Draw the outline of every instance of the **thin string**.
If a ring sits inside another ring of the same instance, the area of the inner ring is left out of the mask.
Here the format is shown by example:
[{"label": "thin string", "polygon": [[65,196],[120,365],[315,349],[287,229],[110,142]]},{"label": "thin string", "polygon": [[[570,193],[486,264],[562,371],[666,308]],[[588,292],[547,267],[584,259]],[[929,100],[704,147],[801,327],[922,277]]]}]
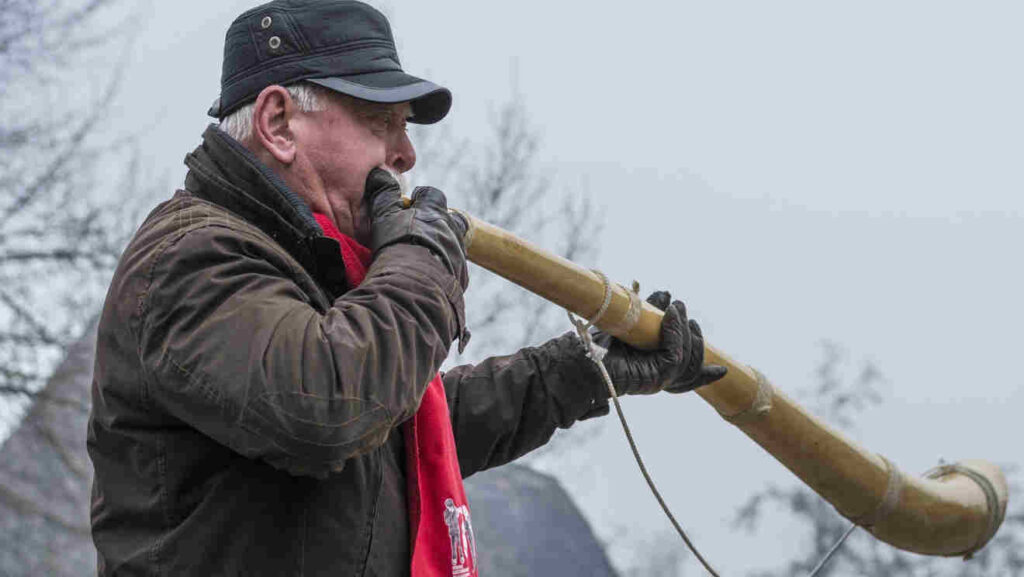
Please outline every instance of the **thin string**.
[{"label": "thin string", "polygon": [[836,552],[840,549],[850,535],[857,529],[858,525],[852,522],[851,524],[840,538],[836,542],[821,560],[815,568],[809,573],[807,577],[815,577],[825,566]]},{"label": "thin string", "polygon": [[[569,319],[586,348],[588,357],[596,364],[602,376],[635,460],[647,484],[666,516],[688,548],[712,577],[720,577],[694,545],[671,511],[655,484],[644,463],[625,416],[611,378],[595,347],[589,329],[604,316],[609,307],[612,294],[611,283],[601,271],[593,270],[604,282],[604,298],[601,307],[591,319],[585,322],[570,311],[566,311]],[[739,420],[753,419],[764,415],[771,407],[771,388],[764,376],[759,375],[758,397],[752,405]],[[858,523],[852,523],[814,568],[806,577],[816,577],[857,528]],[[900,480],[892,478],[898,475],[898,470],[886,461],[890,469],[890,478],[886,497],[880,507],[881,513],[875,515],[883,517],[894,508],[892,493],[898,493],[898,489],[901,485]],[[631,298],[639,291],[638,284],[634,281]],[[739,414],[726,420],[737,420]],[[768,387],[761,387],[762,381]]]},{"label": "thin string", "polygon": [[749,407],[736,414],[730,415],[726,415],[719,412],[723,419],[734,425],[739,426],[747,424],[757,420],[766,415],[772,408],[772,403],[774,392],[774,388],[765,376],[755,369],[752,369],[756,378],[757,388],[755,398]]},{"label": "thin string", "polygon": [[998,492],[989,479],[982,474],[962,464],[945,464],[940,461],[939,465],[925,473],[924,477],[930,479],[937,479],[949,474],[958,473],[967,477],[974,481],[985,494],[989,515],[989,529],[974,546],[961,554],[965,561],[970,560],[994,535],[1003,521],[1004,513],[1000,506]]},{"label": "thin string", "polygon": [[601,278],[604,288],[604,295],[602,303],[599,309],[587,322],[587,328],[600,322],[608,310],[612,299],[612,287],[610,281],[604,273],[595,269],[591,269],[595,274]]},{"label": "thin string", "polygon": [[[636,462],[651,491],[669,520],[688,548],[696,557],[708,573],[715,577],[721,576],[713,569],[696,548],[674,516],[656,486],[644,463],[625,417],[612,381],[605,366],[596,353],[589,329],[592,323],[583,321],[574,316],[571,311],[567,311],[569,318],[587,349],[589,358],[597,365],[604,380]],[[610,287],[607,280],[602,274],[606,287]]]},{"label": "thin string", "polygon": [[[995,497],[990,498],[986,485],[991,489],[991,484],[982,476],[961,465],[948,465],[940,461],[940,465],[925,472],[922,476],[928,479],[935,479],[951,472],[960,472],[975,480],[982,488],[986,495],[991,511]],[[884,509],[884,514],[880,516],[876,513],[875,523],[879,522],[895,508],[894,499],[891,495],[899,490],[902,484],[901,475],[896,467],[886,460],[890,475],[886,496],[878,509]],[[815,577],[831,558],[840,548],[851,534],[861,525],[854,521],[814,569],[809,573],[807,577]],[[965,560],[969,560],[976,548],[965,554]],[[976,480],[972,473],[984,480],[982,481]],[[998,504],[994,507],[998,511]]]}]

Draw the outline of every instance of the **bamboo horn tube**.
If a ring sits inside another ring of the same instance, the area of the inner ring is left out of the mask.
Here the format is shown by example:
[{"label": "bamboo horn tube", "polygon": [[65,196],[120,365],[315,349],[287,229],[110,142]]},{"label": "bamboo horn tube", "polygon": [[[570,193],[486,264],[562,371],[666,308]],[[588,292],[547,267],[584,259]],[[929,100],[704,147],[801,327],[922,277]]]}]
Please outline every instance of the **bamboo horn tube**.
[{"label": "bamboo horn tube", "polygon": [[[847,518],[865,527],[877,538],[900,549],[929,555],[970,557],[993,537],[1004,517],[1008,496],[1006,479],[998,467],[983,461],[968,461],[936,469],[927,479],[904,475],[886,459],[862,448],[806,411],[779,390],[773,388],[760,373],[705,344],[705,361],[729,367],[725,378],[695,391],[725,418],[754,440]],[[471,261],[585,318],[592,318],[601,309],[607,291],[602,276],[537,247],[501,229],[457,210],[470,224],[466,237],[467,256]],[[636,318],[637,298],[624,288],[612,282],[611,301],[597,326],[636,347],[653,348],[659,343],[662,312],[644,301]],[[635,322],[629,322],[631,303]]]}]

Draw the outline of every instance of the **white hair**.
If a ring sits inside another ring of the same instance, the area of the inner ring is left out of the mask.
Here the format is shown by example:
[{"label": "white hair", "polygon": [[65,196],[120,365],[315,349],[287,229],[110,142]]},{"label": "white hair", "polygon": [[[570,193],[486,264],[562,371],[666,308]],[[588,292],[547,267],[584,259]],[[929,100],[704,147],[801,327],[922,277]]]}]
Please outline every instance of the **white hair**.
[{"label": "white hair", "polygon": [[[329,93],[327,89],[308,82],[300,82],[285,87],[299,110],[303,112],[317,112],[325,110]],[[220,120],[219,128],[239,142],[243,142],[251,137],[253,133],[253,119],[255,102],[251,102],[228,115]]]}]

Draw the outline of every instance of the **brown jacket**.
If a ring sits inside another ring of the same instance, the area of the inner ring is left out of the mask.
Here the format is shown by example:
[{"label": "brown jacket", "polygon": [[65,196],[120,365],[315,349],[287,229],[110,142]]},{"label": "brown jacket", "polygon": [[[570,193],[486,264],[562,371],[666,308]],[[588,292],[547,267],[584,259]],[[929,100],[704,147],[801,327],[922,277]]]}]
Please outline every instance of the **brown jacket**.
[{"label": "brown jacket", "polygon": [[[457,281],[422,247],[396,244],[377,255],[362,285],[348,291],[336,242],[322,235],[305,204],[238,143],[213,126],[187,161],[186,187],[151,213],[125,250],[111,284],[100,322],[88,446],[95,468],[92,519],[101,575],[403,575],[408,573],[409,545],[402,436],[395,428],[415,413],[426,385],[439,368],[460,328],[462,297]],[[547,442],[556,427],[567,427],[581,417],[606,411],[599,378],[576,338],[568,334],[538,347],[449,371],[443,378],[463,475],[503,464]]]}]

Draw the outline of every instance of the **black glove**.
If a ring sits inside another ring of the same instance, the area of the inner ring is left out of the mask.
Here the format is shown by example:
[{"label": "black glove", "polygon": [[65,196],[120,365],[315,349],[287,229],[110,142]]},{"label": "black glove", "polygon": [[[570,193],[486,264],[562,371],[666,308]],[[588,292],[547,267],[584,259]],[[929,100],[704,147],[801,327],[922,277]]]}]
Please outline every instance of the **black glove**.
[{"label": "black glove", "polygon": [[601,331],[594,332],[594,342],[608,350],[603,360],[618,394],[652,394],[663,390],[674,393],[686,392],[722,378],[727,372],[726,367],[717,365],[703,365],[704,347],[703,338],[699,325],[693,320],[688,321],[684,304],[677,300],[669,304],[671,297],[667,291],[656,291],[648,297],[647,302],[664,311],[665,315],[661,327],[661,342],[658,349],[647,351],[634,348]]},{"label": "black glove", "polygon": [[417,187],[412,194],[412,205],[408,208],[403,208],[400,187],[392,175],[380,168],[375,168],[368,174],[363,201],[368,205],[372,227],[371,249],[375,255],[383,248],[396,243],[409,243],[427,247],[442,262],[458,281],[464,292],[468,284],[468,272],[465,253],[464,239],[468,226],[463,217],[448,212],[445,195],[439,190],[431,187]]}]

